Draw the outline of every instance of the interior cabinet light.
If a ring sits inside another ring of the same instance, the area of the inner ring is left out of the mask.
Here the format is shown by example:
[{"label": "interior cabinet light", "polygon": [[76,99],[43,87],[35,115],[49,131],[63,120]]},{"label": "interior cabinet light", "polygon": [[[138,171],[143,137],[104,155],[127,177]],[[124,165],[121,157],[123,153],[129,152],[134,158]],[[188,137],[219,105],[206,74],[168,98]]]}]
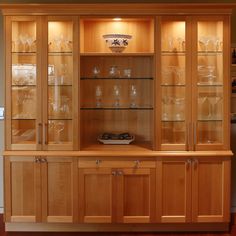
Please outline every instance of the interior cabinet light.
[{"label": "interior cabinet light", "polygon": [[122,19],[118,17],[113,18],[114,21],[121,21]]}]

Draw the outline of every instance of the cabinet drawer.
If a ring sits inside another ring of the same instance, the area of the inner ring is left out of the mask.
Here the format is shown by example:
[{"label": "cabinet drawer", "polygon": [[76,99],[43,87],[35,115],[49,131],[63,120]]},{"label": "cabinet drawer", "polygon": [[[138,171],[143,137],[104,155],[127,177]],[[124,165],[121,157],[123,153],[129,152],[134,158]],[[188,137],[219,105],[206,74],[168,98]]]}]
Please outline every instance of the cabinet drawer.
[{"label": "cabinet drawer", "polygon": [[155,168],[156,166],[156,162],[153,160],[143,160],[138,158],[136,159],[123,160],[125,159],[119,160],[104,160],[101,158],[96,158],[98,159],[93,159],[89,160],[79,159],[78,166],[80,168],[96,168],[100,167],[113,168]]}]

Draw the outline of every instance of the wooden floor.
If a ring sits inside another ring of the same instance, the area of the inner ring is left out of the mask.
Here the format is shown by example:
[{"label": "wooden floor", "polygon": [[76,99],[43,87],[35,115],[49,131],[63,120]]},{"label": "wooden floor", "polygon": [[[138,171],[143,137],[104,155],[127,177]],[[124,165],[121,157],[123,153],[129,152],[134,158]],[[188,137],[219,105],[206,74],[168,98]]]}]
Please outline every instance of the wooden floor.
[{"label": "wooden floor", "polygon": [[230,232],[220,233],[209,233],[211,232],[203,233],[28,233],[21,233],[23,232],[18,233],[8,232],[10,233],[5,232],[4,227],[3,219],[3,215],[0,214],[0,236],[69,236],[118,236],[157,236],[155,235],[162,236],[189,236],[236,236],[236,225],[232,225]]}]

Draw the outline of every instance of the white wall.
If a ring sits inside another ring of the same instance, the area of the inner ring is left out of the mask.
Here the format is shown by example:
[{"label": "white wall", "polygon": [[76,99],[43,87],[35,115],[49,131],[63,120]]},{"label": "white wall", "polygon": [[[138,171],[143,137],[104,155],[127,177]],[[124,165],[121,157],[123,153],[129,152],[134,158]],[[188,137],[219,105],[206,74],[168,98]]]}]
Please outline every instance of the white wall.
[{"label": "white wall", "polygon": [[[4,212],[3,211],[3,162],[2,153],[4,145],[4,121],[2,120],[0,120],[0,213]],[[0,16],[0,106],[3,106],[4,104],[4,86],[3,69],[4,65],[3,64],[3,23],[1,15]]]}]

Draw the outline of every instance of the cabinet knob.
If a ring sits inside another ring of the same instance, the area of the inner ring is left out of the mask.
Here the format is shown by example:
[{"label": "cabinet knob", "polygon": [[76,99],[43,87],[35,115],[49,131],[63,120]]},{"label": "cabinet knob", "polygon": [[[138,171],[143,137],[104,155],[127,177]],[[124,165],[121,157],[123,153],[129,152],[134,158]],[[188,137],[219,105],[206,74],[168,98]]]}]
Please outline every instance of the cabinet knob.
[{"label": "cabinet knob", "polygon": [[115,171],[113,171],[110,173],[114,176],[118,175],[117,174],[117,172]]},{"label": "cabinet knob", "polygon": [[135,160],[134,163],[134,165],[135,163],[134,168],[138,168],[140,164],[140,161],[139,160]]},{"label": "cabinet knob", "polygon": [[189,158],[187,161],[187,168],[189,168],[192,162],[191,158],[190,160]]},{"label": "cabinet knob", "polygon": [[97,159],[95,163],[96,163],[97,167],[100,163],[101,164],[102,161]]},{"label": "cabinet knob", "polygon": [[40,161],[40,158],[36,158],[35,161],[36,163],[40,163],[41,159]]}]

